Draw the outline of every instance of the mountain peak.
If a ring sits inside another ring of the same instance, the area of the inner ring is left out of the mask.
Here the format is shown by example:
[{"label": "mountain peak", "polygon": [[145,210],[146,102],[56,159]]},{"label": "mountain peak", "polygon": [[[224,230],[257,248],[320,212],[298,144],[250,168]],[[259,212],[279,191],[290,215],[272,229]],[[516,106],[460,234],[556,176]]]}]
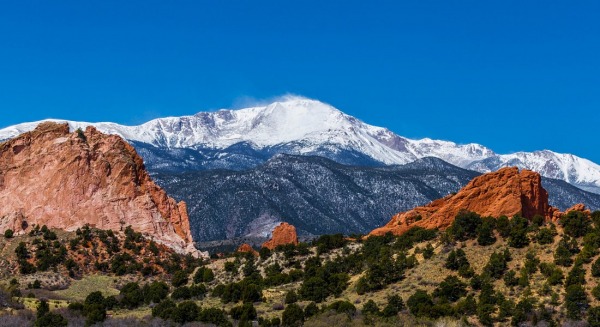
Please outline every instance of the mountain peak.
[{"label": "mountain peak", "polygon": [[[563,180],[592,192],[600,193],[600,166],[588,160],[571,155],[556,153],[548,150],[498,155],[488,148],[478,144],[457,144],[453,142],[426,138],[418,140],[402,137],[385,128],[372,126],[342,112],[329,104],[316,100],[294,95],[287,95],[268,103],[235,110],[225,109],[209,112],[201,112],[191,116],[159,118],[137,126],[125,126],[112,123],[98,123],[68,122],[71,130],[93,125],[104,133],[115,134],[146,148],[146,154],[155,153],[159,161],[164,155],[156,152],[164,151],[175,154],[171,163],[160,162],[160,168],[170,165],[176,167],[186,166],[201,169],[218,166],[232,168],[241,160],[239,167],[246,168],[261,164],[277,153],[323,156],[343,164],[376,165],[405,164],[424,157],[436,157],[459,167],[485,173],[507,166],[516,166],[536,171],[547,177]],[[40,122],[11,126],[0,130],[0,141],[31,130]],[[188,160],[182,164],[181,151],[192,151],[182,160]],[[233,148],[237,149],[235,153],[228,152]],[[153,167],[150,159],[148,165]]]}]

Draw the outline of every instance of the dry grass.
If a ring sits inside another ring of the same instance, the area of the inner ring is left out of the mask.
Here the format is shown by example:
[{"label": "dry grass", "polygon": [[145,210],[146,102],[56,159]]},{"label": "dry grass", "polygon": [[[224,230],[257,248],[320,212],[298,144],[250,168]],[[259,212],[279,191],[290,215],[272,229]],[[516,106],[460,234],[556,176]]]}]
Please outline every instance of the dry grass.
[{"label": "dry grass", "polygon": [[83,301],[89,293],[96,291],[101,291],[104,296],[118,295],[119,293],[115,286],[115,278],[110,276],[98,275],[90,275],[78,280],[73,281],[69,288],[63,290],[55,291],[55,293],[67,299],[74,301]]}]

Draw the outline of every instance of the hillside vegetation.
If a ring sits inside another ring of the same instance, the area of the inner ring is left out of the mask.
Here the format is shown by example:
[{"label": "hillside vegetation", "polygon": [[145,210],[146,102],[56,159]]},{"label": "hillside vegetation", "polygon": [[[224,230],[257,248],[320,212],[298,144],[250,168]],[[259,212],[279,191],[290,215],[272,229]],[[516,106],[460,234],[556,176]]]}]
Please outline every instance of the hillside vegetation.
[{"label": "hillside vegetation", "polygon": [[249,253],[221,254],[205,261],[172,253],[130,229],[118,233],[86,228],[72,234],[38,227],[30,235],[2,237],[2,264],[12,267],[11,275],[6,274],[0,299],[2,311],[13,325],[62,326],[94,325],[130,325],[167,326],[193,323],[223,326],[249,326],[254,322],[262,326],[347,326],[382,325],[397,326],[460,325],[493,326],[513,325],[550,326],[586,322],[591,326],[600,326],[600,287],[597,281],[600,276],[600,212],[589,213],[572,211],[553,224],[539,216],[529,219],[519,217],[482,217],[470,212],[460,212],[448,230],[442,231],[413,228],[401,236],[391,235],[347,238],[342,235],[324,235],[310,243],[280,246],[273,251],[263,248],[257,257]]}]

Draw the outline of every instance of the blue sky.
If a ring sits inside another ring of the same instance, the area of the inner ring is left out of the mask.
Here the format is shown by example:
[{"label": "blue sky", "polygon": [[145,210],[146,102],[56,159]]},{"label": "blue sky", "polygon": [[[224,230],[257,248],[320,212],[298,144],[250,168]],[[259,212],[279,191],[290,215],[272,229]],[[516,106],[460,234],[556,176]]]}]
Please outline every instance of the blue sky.
[{"label": "blue sky", "polygon": [[323,100],[368,123],[387,127],[401,135],[414,138],[426,137],[484,144],[500,153],[524,150],[548,149],[576,154],[600,162],[598,128],[600,120],[600,7],[599,1],[264,1],[21,1],[0,3],[0,127],[49,117],[91,121],[113,121],[126,124],[137,124],[156,117],[181,115],[239,105],[249,99],[264,99],[290,93]]}]

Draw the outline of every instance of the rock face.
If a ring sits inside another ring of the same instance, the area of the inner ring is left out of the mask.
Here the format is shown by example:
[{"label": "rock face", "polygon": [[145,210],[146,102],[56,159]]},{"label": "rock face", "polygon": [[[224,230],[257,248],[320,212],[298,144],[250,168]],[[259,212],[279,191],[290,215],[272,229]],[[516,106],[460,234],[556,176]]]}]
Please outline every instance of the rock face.
[{"label": "rock face", "polygon": [[434,201],[427,205],[420,207],[395,215],[388,224],[371,232],[370,235],[381,235],[390,232],[398,235],[415,226],[427,228],[438,228],[443,229],[450,226],[455,217],[460,210],[466,210],[475,212],[482,216],[498,217],[504,215],[511,217],[516,214],[520,214],[527,218],[531,218],[535,215],[541,215],[548,219],[552,219],[553,215],[557,210],[548,205],[548,194],[541,184],[541,176],[537,173],[527,170],[520,171],[514,167],[507,167],[492,173],[485,174],[475,178],[457,193]]},{"label": "rock face", "polygon": [[185,202],[178,203],[153,182],[144,167],[143,160],[130,145],[118,136],[104,134],[91,127],[70,134],[68,124],[42,123],[34,130],[0,144],[0,231],[11,229],[21,233],[34,224],[70,230],[74,230],[86,224],[102,229],[122,230],[129,225],[157,241],[171,247],[180,252],[197,252],[193,246]]},{"label": "rock face", "polygon": [[237,252],[244,253],[251,253],[256,256],[260,255],[259,254],[257,251],[252,248],[253,247],[246,243],[244,243],[238,247]]},{"label": "rock face", "polygon": [[294,226],[284,222],[281,223],[281,224],[275,227],[272,233],[272,237],[269,241],[265,242],[262,246],[271,250],[275,249],[277,246],[282,245],[291,244],[298,245],[298,240],[296,232],[296,228]]}]

